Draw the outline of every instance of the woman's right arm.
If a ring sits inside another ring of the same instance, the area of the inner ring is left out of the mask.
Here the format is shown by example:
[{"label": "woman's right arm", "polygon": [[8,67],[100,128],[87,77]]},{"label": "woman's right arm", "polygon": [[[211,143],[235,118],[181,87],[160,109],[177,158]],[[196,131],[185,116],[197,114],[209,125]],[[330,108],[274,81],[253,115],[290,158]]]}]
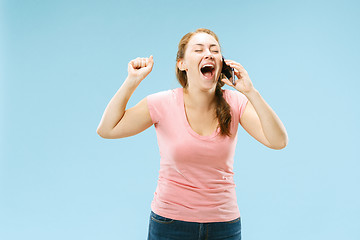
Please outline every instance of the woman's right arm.
[{"label": "woman's right arm", "polygon": [[132,136],[141,132],[148,128],[152,125],[152,120],[148,108],[146,98],[142,99],[137,105],[125,111],[126,106],[132,94],[140,83],[151,71],[154,63],[152,55],[150,58],[138,58],[129,62],[128,67],[128,76],[122,85],[110,101],[105,110],[97,130],[97,132],[101,137],[110,139],[121,138]]}]

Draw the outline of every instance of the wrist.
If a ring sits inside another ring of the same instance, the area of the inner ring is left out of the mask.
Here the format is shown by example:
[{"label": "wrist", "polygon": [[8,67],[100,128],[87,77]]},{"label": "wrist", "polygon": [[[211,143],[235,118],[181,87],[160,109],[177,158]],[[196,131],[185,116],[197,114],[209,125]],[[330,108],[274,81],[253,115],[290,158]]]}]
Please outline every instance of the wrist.
[{"label": "wrist", "polygon": [[136,79],[134,79],[127,77],[124,82],[123,81],[122,88],[128,89],[126,90],[130,92],[133,93],[135,91],[139,84],[140,83],[137,83]]},{"label": "wrist", "polygon": [[130,76],[127,76],[127,77],[124,82],[124,86],[125,85],[130,88],[138,88],[136,87],[140,84],[141,80],[138,79],[138,78]]},{"label": "wrist", "polygon": [[245,92],[244,91],[244,95],[249,99],[250,99],[257,96],[258,94],[259,96],[259,93],[257,89],[253,88],[249,91]]}]

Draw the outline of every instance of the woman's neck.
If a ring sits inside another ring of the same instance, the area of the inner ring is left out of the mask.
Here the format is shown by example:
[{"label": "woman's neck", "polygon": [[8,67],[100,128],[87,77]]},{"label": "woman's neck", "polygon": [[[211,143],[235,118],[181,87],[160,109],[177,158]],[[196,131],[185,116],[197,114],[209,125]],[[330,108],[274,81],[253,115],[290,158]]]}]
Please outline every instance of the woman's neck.
[{"label": "woman's neck", "polygon": [[184,98],[185,103],[186,107],[198,110],[207,111],[211,111],[214,109],[215,103],[215,89],[213,89],[209,91],[203,91],[199,89],[190,89],[188,86],[187,88],[183,88]]}]

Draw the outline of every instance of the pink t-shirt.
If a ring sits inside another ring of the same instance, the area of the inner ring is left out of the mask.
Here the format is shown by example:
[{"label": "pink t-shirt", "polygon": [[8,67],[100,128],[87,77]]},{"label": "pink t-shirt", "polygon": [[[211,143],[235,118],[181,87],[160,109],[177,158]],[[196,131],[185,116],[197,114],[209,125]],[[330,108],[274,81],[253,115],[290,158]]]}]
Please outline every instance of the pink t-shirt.
[{"label": "pink t-shirt", "polygon": [[193,222],[213,222],[230,221],[240,216],[233,177],[233,166],[239,121],[248,100],[243,94],[234,90],[223,90],[223,96],[230,106],[232,115],[231,130],[232,137],[224,137],[220,135],[219,127],[211,136],[202,136],[196,133],[188,123],[185,111],[183,95],[183,88],[176,89],[155,93],[147,97],[149,111],[156,130],[161,159],[158,183],[151,206],[152,211],[159,215],[178,220]]}]

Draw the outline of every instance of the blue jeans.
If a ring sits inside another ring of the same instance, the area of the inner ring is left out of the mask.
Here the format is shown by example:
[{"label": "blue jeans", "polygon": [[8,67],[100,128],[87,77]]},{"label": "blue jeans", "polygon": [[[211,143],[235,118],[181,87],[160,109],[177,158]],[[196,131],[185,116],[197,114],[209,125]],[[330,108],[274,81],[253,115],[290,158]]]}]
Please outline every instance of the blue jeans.
[{"label": "blue jeans", "polygon": [[202,223],[181,221],[163,217],[154,213],[155,212],[151,211],[149,225],[148,240],[241,240],[241,221],[240,217],[231,221],[224,222],[220,222]]}]

